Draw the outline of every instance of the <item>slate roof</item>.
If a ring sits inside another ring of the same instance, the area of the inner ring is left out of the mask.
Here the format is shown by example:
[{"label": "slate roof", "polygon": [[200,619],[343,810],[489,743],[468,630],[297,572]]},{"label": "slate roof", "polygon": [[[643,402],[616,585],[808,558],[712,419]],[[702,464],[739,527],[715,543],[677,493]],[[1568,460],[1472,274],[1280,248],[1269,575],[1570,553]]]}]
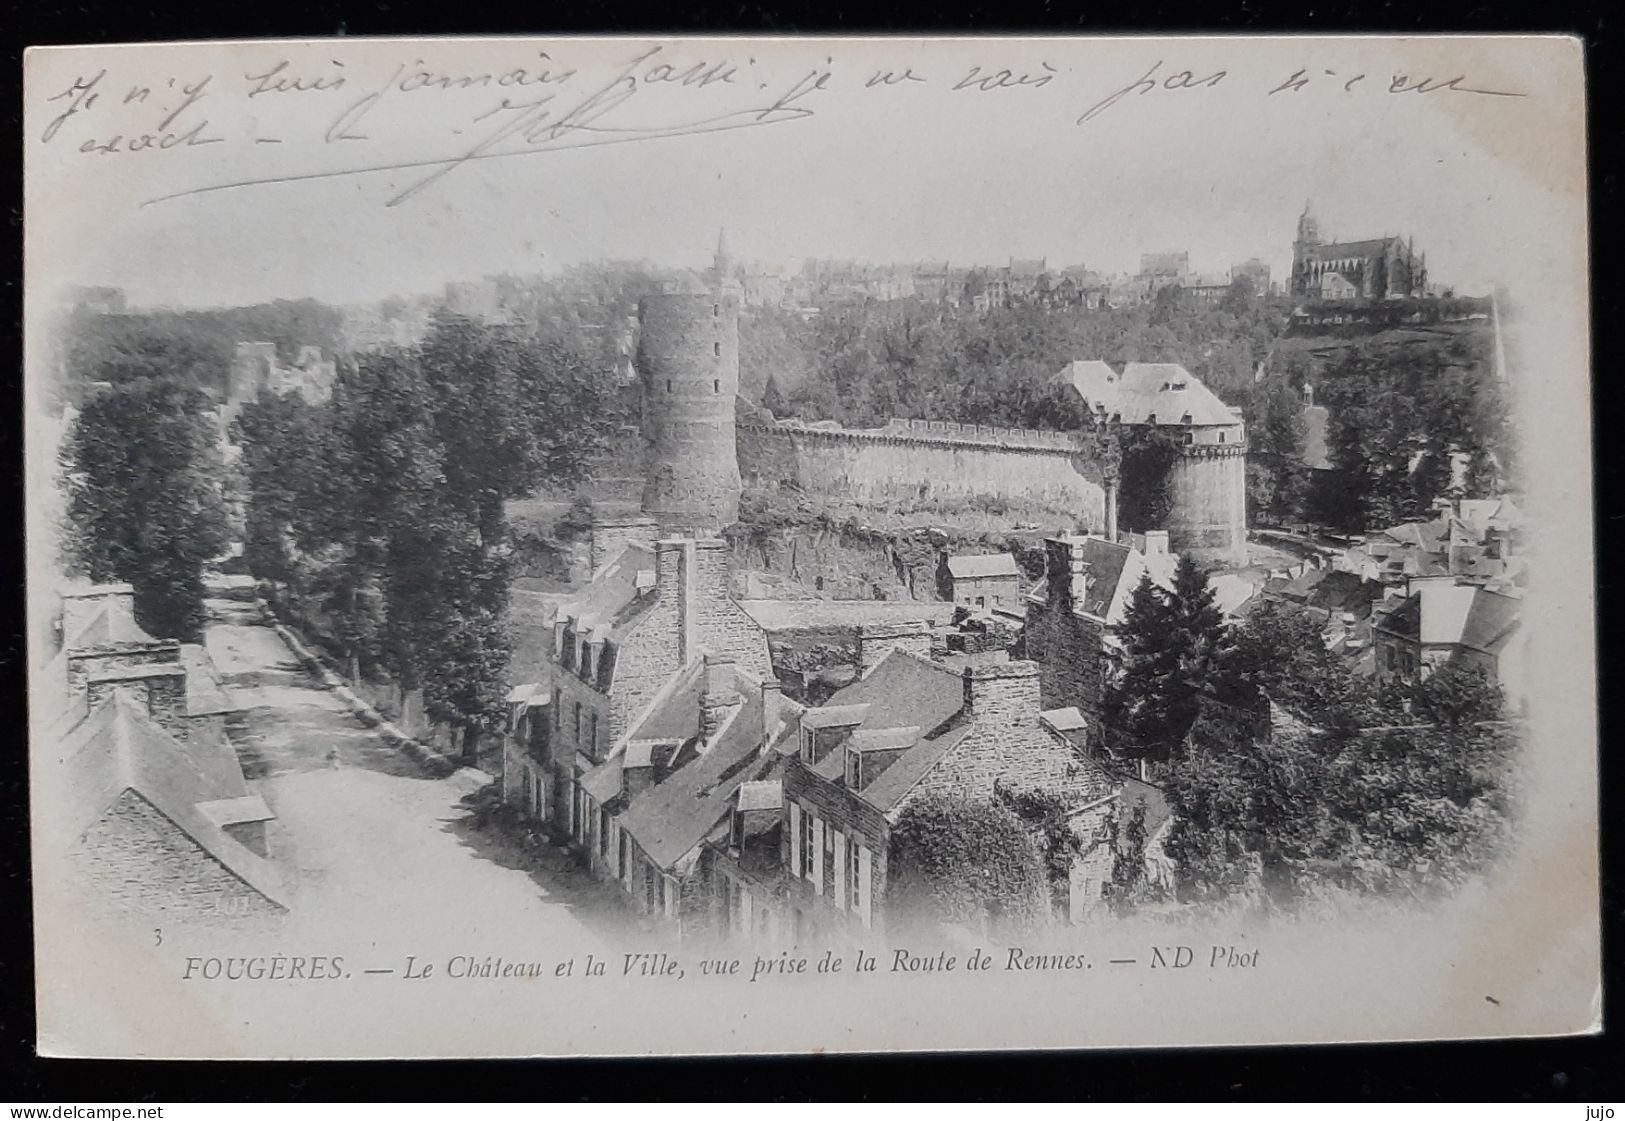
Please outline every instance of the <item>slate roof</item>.
[{"label": "slate roof", "polygon": [[140,703],[117,691],[74,728],[61,746],[46,779],[58,790],[62,814],[56,819],[69,843],[75,842],[127,791],[133,791],[235,876],[272,902],[284,907],[285,888],[275,867],[227,834],[206,807],[222,813],[221,803],[237,804],[237,820],[263,820],[239,816],[251,796],[229,744],[222,744],[226,753],[200,749],[201,743],[183,745],[152,720]]},{"label": "slate roof", "polygon": [[1062,370],[1057,379],[1071,385],[1092,409],[1109,417],[1118,416],[1125,424],[1147,424],[1153,417],[1158,425],[1179,425],[1187,414],[1193,426],[1237,426],[1241,420],[1213,392],[1180,364],[1129,362],[1119,375],[1102,361],[1074,361]]},{"label": "slate roof", "polygon": [[992,553],[994,554],[962,555],[950,557],[947,563],[951,576],[957,579],[997,577],[1018,577],[1019,573],[1014,556],[1008,553]]},{"label": "slate roof", "polygon": [[106,603],[67,640],[64,647],[74,650],[95,647],[145,645],[155,645],[163,642],[147,632],[137,623],[132,614],[116,603]]},{"label": "slate roof", "polygon": [[634,727],[628,736],[628,740],[683,741],[699,734],[699,702],[704,690],[704,663],[697,659],[681,671],[664,699],[657,703],[639,724]]},{"label": "slate roof", "polygon": [[1384,630],[1419,641],[1425,645],[1458,645],[1492,654],[1500,652],[1516,630],[1520,619],[1521,601],[1514,597],[1471,585],[1429,584],[1420,588],[1399,607],[1387,615],[1381,624]]},{"label": "slate roof", "polygon": [[581,593],[559,605],[560,616],[575,621],[579,627],[584,619],[594,625],[608,624],[607,637],[616,642],[635,625],[652,600],[638,595],[638,573],[653,571],[655,567],[654,549],[640,542],[631,542],[613,560],[600,569]]},{"label": "slate roof", "polygon": [[[662,869],[670,869],[714,829],[731,808],[735,793],[744,783],[760,777],[752,763],[763,735],[760,694],[747,697],[741,708],[711,747],[638,796],[616,819],[630,833],[647,856]],[[772,757],[757,760],[765,767]]]},{"label": "slate roof", "polygon": [[[1129,546],[1092,536],[1067,540],[1083,545],[1083,559],[1089,566],[1090,579],[1086,586],[1085,597],[1082,609],[1085,613],[1113,622],[1118,620],[1107,618],[1126,575],[1135,581],[1144,569],[1142,565],[1130,565],[1130,557],[1133,551]],[[1049,594],[1048,577],[1036,584],[1029,597],[1036,602],[1047,602]],[[1132,593],[1132,586],[1124,589],[1126,595]]]},{"label": "slate roof", "polygon": [[803,721],[831,708],[857,704],[873,705],[861,724],[864,730],[916,726],[929,733],[957,713],[964,704],[964,682],[959,675],[933,661],[903,650],[894,649],[866,676],[836,692],[825,706],[807,711]]},{"label": "slate roof", "polygon": [[202,645],[186,643],[180,646],[180,660],[187,673],[186,694],[188,716],[218,715],[240,711],[241,707],[231,693],[206,649]]},{"label": "slate roof", "polygon": [[1310,259],[1319,260],[1333,260],[1347,258],[1370,258],[1384,253],[1391,243],[1403,241],[1397,236],[1386,237],[1348,242],[1335,242],[1305,247],[1305,256]]},{"label": "slate roof", "polygon": [[946,730],[934,739],[922,740],[903,755],[865,788],[856,792],[858,796],[885,813],[891,812],[920,781],[970,733],[969,725]]}]

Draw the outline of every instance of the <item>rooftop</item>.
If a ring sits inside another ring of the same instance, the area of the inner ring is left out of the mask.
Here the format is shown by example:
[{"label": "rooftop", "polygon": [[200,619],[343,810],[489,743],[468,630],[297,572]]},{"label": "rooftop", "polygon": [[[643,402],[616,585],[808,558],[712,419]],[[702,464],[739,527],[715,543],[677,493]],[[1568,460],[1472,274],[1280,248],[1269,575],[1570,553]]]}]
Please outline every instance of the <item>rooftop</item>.
[{"label": "rooftop", "polygon": [[136,793],[235,876],[273,902],[283,905],[285,889],[274,867],[223,831],[222,824],[265,819],[246,815],[259,814],[264,804],[251,794],[228,743],[182,745],[151,719],[139,702],[118,692],[104,701],[72,730],[48,765],[48,781],[57,785],[64,813],[57,821],[68,844],[76,842],[127,790]]},{"label": "rooftop", "polygon": [[1129,362],[1120,375],[1100,360],[1073,361],[1058,374],[1056,380],[1071,385],[1094,411],[1128,424],[1219,426],[1234,427],[1240,422],[1234,413],[1196,377],[1179,364]]},{"label": "rooftop", "polygon": [[1019,571],[1014,556],[1008,553],[992,553],[994,554],[962,555],[950,557],[947,562],[950,574],[956,579],[996,577],[1019,577]]}]

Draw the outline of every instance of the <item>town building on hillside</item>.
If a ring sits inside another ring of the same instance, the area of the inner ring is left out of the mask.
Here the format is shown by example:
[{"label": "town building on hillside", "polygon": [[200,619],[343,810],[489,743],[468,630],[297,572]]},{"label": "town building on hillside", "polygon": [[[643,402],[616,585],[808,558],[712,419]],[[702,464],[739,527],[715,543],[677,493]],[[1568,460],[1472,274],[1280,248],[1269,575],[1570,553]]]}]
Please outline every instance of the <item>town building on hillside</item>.
[{"label": "town building on hillside", "polygon": [[1231,281],[1245,280],[1249,282],[1255,294],[1261,296],[1268,296],[1271,292],[1271,268],[1268,263],[1255,256],[1243,262],[1232,265],[1229,273]]},{"label": "town building on hillside", "polygon": [[952,599],[955,604],[977,610],[1017,610],[1020,605],[1020,573],[1013,555],[1006,553],[959,555],[948,558],[947,565],[952,585]]},{"label": "town building on hillside", "polygon": [[1378,617],[1374,625],[1378,679],[1418,681],[1443,665],[1482,669],[1492,681],[1500,682],[1515,706],[1521,697],[1520,681],[1526,661],[1527,636],[1520,632],[1522,599],[1488,589],[1440,580],[1423,582],[1394,609]]},{"label": "town building on hillside", "polygon": [[1228,275],[1219,273],[1192,274],[1181,287],[1195,302],[1206,305],[1217,305],[1228,295],[1231,289],[1232,280]]},{"label": "town building on hillside", "polygon": [[[649,545],[629,542],[616,559],[598,570],[585,588],[558,606],[552,622],[553,637],[543,682],[513,682],[513,689],[550,683],[551,695],[540,705],[533,689],[522,698],[529,720],[516,713],[504,745],[504,796],[510,803],[525,806],[563,831],[580,837],[586,811],[579,780],[616,750],[645,709],[680,672],[707,653],[729,658],[760,681],[772,678],[766,634],[733,600],[733,574],[727,543],[718,539],[666,538]],[[540,706],[552,716],[547,733],[538,732],[532,711]]]},{"label": "town building on hillside", "polygon": [[226,400],[221,411],[221,423],[227,427],[244,405],[266,394],[281,396],[297,393],[309,405],[320,405],[330,400],[337,377],[336,362],[324,356],[319,346],[302,346],[292,366],[284,367],[279,361],[275,344],[268,342],[238,342],[236,346],[228,376]]},{"label": "town building on hillside", "polygon": [[1300,463],[1311,471],[1331,471],[1334,466],[1330,459],[1328,439],[1329,423],[1329,411],[1325,406],[1315,404],[1313,385],[1306,383],[1303,388],[1303,402],[1301,410],[1304,434],[1301,448]]},{"label": "town building on hillside", "polygon": [[1425,296],[1427,289],[1426,254],[1417,255],[1412,241],[1393,236],[1347,242],[1323,242],[1318,221],[1307,203],[1298,221],[1288,293],[1297,298],[1341,301],[1357,299],[1376,300]]},{"label": "town building on hillside", "polygon": [[[796,938],[854,935],[885,927],[887,890],[892,874],[892,830],[910,803],[932,794],[970,801],[990,801],[1000,792],[1042,791],[1061,797],[1071,809],[1070,824],[1079,837],[1098,837],[1122,790],[1121,781],[1044,720],[1039,701],[1039,667],[1025,660],[954,670],[905,650],[894,650],[863,677],[795,721],[794,750],[784,769],[780,849],[782,876],[776,881],[752,880],[753,907],[765,906],[785,915]],[[1092,868],[1074,878],[1097,889],[1109,872],[1107,857],[1095,850]]]},{"label": "town building on hillside", "polygon": [[1120,641],[1117,636],[1134,590],[1144,577],[1166,590],[1172,590],[1175,562],[1169,551],[1166,532],[1145,533],[1142,547],[1091,536],[1062,536],[1046,540],[1047,575],[1028,595],[1023,639],[1025,656],[1039,666],[1042,703],[1045,709],[1078,708],[1099,735],[1104,688],[1120,662]]},{"label": "town building on hillside", "polygon": [[1181,250],[1141,254],[1138,279],[1149,295],[1166,288],[1184,286],[1189,278],[1190,270],[1188,251]]},{"label": "town building on hillside", "polygon": [[63,866],[75,886],[112,913],[185,916],[202,920],[278,915],[289,907],[286,885],[270,858],[267,824],[275,815],[248,786],[224,726],[236,706],[203,647],[154,638],[136,623],[130,584],[77,587],[63,596],[63,648],[45,668],[33,699],[43,731],[37,742],[50,753],[38,769],[37,803],[50,811],[41,815],[40,856]]},{"label": "town building on hillside", "polygon": [[580,777],[581,807],[574,836],[595,874],[627,891],[635,909],[687,936],[743,929],[769,935],[779,934],[771,907],[760,907],[753,916],[739,889],[713,867],[715,862],[760,840],[763,811],[778,818],[780,781],[786,749],[793,751],[794,737],[784,731],[785,715],[798,713],[800,707],[783,699],[777,680],[757,676],[728,659],[707,654],[691,662],[673,677],[608,756]]}]

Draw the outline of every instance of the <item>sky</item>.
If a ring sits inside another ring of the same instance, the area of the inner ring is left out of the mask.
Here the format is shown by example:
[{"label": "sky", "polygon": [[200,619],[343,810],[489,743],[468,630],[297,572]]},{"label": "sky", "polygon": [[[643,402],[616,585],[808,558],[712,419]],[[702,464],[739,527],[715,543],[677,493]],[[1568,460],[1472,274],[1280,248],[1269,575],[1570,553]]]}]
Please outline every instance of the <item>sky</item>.
[{"label": "sky", "polygon": [[[708,261],[720,226],[740,259],[790,263],[808,257],[998,264],[1013,256],[1132,272],[1142,252],[1184,248],[1197,272],[1221,272],[1256,255],[1283,277],[1297,217],[1311,199],[1324,235],[1352,239],[1399,233],[1427,252],[1432,279],[1464,292],[1531,280],[1532,253],[1582,203],[1562,156],[1575,148],[1573,92],[1552,77],[1553,40],[351,41],[31,51],[26,70],[28,286],[45,294],[73,284],[123,287],[133,304],[219,306],[305,296],[346,304],[502,272],[549,271],[596,258],[646,258],[666,266]],[[496,129],[582,106],[629,74],[632,92],[578,128],[528,140],[490,137]],[[446,160],[482,144],[494,157],[440,165],[443,175],[405,199],[399,197]],[[326,174],[416,161],[427,166],[359,174]],[[166,197],[248,179],[282,181]],[[696,133],[699,121],[752,126]],[[1389,91],[1429,79],[1444,89]],[[869,85],[878,72],[914,77]],[[463,89],[455,79],[491,75]]]}]

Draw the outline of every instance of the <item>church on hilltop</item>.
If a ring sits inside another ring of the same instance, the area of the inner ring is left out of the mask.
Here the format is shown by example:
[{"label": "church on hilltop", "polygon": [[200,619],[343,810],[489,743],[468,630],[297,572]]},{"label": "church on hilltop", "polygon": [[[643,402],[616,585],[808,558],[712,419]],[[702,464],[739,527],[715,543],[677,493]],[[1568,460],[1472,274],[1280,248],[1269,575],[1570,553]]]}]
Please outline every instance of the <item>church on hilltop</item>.
[{"label": "church on hilltop", "polygon": [[1380,300],[1423,296],[1427,283],[1426,255],[1414,252],[1414,240],[1391,236],[1348,242],[1323,242],[1318,221],[1307,203],[1298,221],[1288,292],[1295,298],[1317,300]]}]

